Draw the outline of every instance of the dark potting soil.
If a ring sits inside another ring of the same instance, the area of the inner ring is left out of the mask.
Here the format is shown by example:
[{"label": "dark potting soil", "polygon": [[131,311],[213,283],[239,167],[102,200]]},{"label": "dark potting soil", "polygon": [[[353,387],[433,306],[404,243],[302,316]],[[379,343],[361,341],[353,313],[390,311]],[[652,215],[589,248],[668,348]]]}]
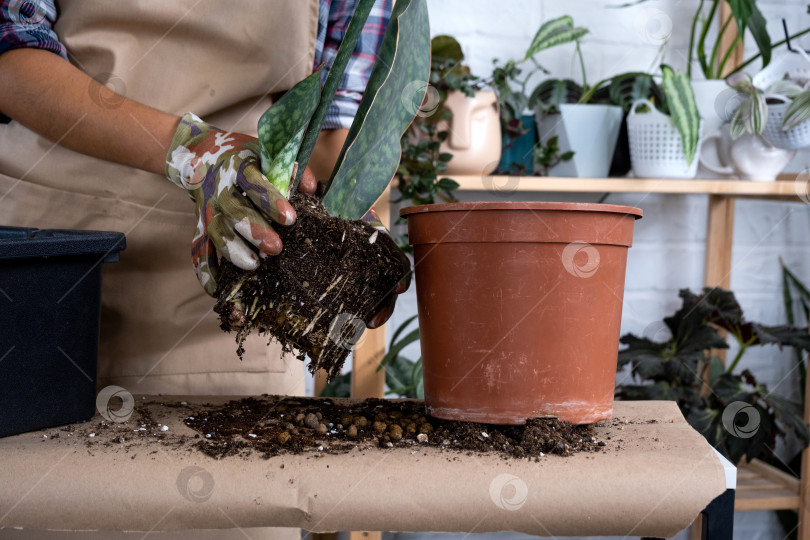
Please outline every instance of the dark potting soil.
[{"label": "dark potting soil", "polygon": [[338,404],[328,399],[301,401],[291,398],[269,396],[265,398],[248,398],[194,411],[185,421],[185,425],[202,434],[196,448],[215,458],[258,452],[267,457],[285,453],[300,453],[314,451],[338,453],[348,451],[362,442],[384,448],[426,446],[471,452],[498,452],[506,456],[520,458],[538,458],[546,454],[570,455],[582,451],[600,451],[606,444],[596,440],[592,426],[579,426],[553,419],[530,419],[525,426],[508,426],[440,420],[426,415],[424,402],[372,399],[346,404]]},{"label": "dark potting soil", "polygon": [[295,352],[302,361],[305,355],[310,357],[309,369],[313,374],[319,369],[326,370],[329,380],[338,374],[353,344],[357,342],[365,327],[403,276],[402,256],[393,239],[361,221],[348,221],[330,216],[317,198],[297,192],[290,201],[299,216],[293,226],[276,228],[284,246],[280,255],[264,258],[256,272],[243,271],[225,260],[221,261],[215,310],[220,316],[221,327],[227,331],[236,331],[237,352],[241,358],[245,338],[254,330],[280,342],[286,352]]}]

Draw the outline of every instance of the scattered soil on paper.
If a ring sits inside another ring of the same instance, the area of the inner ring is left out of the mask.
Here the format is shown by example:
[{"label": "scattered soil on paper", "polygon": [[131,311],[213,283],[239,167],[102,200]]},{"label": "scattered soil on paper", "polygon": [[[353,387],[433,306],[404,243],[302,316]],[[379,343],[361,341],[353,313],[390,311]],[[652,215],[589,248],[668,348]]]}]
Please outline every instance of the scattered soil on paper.
[{"label": "scattered soil on paper", "polygon": [[426,415],[423,402],[373,399],[350,403],[336,403],[330,399],[306,400],[271,396],[266,398],[248,398],[229,402],[225,405],[201,408],[186,419],[185,424],[202,435],[196,447],[206,454],[216,458],[258,452],[267,457],[283,453],[322,452],[341,453],[362,444],[385,448],[404,447],[409,448],[434,447],[478,453],[485,452],[498,452],[506,456],[518,458],[539,458],[546,454],[570,455],[577,452],[602,450],[606,443],[597,441],[592,427],[576,425],[552,419],[530,419],[525,426],[509,426],[441,420]]}]

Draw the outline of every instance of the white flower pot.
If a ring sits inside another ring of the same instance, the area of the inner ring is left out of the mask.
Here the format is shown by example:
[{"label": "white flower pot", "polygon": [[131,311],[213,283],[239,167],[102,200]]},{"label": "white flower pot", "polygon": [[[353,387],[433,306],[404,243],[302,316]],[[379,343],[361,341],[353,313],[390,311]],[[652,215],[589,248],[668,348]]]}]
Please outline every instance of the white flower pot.
[{"label": "white flower pot", "polygon": [[550,169],[549,176],[570,177],[602,178],[608,175],[622,120],[622,110],[619,106],[592,104],[562,104],[559,114],[543,115],[537,112],[538,131],[541,144],[545,144],[549,137],[557,136],[561,154],[572,150],[575,156],[569,161],[559,163]]},{"label": "white flower pot", "polygon": [[[669,116],[659,112],[649,100],[638,100],[633,105],[627,119],[628,134],[632,167],[635,176],[641,178],[695,178],[699,161],[700,142],[692,162],[688,164],[682,148],[681,136]],[[649,111],[645,113],[637,113],[636,108],[643,104],[647,105]]]}]

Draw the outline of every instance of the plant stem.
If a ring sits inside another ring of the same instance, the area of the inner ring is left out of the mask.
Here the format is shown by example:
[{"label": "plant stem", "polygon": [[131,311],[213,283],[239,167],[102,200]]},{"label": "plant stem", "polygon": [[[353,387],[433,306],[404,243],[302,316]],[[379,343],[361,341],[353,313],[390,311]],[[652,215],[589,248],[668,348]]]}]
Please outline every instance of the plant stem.
[{"label": "plant stem", "polygon": [[[726,64],[730,58],[733,52],[737,47],[740,42],[742,41],[742,37],[738,34],[726,52],[718,68],[717,75],[721,77]],[[728,19],[731,20],[731,18]]]},{"label": "plant stem", "polygon": [[688,52],[687,57],[687,74],[691,80],[692,66],[692,60],[697,23],[704,4],[704,0],[700,0],[700,2],[693,18],[692,23],[690,29],[690,36]]},{"label": "plant stem", "polygon": [[609,77],[611,78],[604,79],[598,82],[594,85],[589,88],[584,88],[581,96],[578,102],[579,104],[583,104],[588,103],[595,93],[601,88],[603,84],[607,83],[613,80],[616,77]]},{"label": "plant stem", "polygon": [[[787,43],[788,39],[792,40],[798,37],[800,37],[810,32],[810,28],[808,28],[790,36],[786,39],[784,39],[778,42],[773,44],[771,48],[772,50],[786,43]],[[742,70],[760,57],[762,53],[758,53],[753,56],[732,70],[728,75],[732,75]]]},{"label": "plant stem", "polygon": [[711,61],[710,65],[712,68],[717,70],[712,78],[717,78],[718,75],[722,74],[722,66],[730,55],[731,52],[735,49],[740,37],[738,33],[736,37],[733,45],[729,47],[720,66],[715,65],[720,46],[724,33],[733,19],[733,17],[728,17],[719,30],[717,37],[710,56]]},{"label": "plant stem", "polygon": [[749,346],[756,340],[756,336],[752,337],[750,341],[743,342],[738,334],[733,334],[738,343],[740,348],[737,354],[731,364],[728,368],[726,372],[730,374],[734,371],[743,355]]},{"label": "plant stem", "polygon": [[715,16],[718,5],[721,0],[713,0],[712,6],[702,29],[697,45],[697,55],[703,72],[707,79],[712,77],[711,68],[710,64],[706,62],[705,44],[709,29]]},{"label": "plant stem", "polygon": [[583,89],[587,89],[588,85],[587,86],[587,81],[584,60],[580,45],[580,42],[577,38],[576,43],[576,50],[579,60],[581,70],[582,74],[582,83]]},{"label": "plant stem", "polygon": [[737,354],[727,370],[727,373],[732,373],[738,364],[743,355],[747,348],[747,344],[740,344],[740,348]]}]

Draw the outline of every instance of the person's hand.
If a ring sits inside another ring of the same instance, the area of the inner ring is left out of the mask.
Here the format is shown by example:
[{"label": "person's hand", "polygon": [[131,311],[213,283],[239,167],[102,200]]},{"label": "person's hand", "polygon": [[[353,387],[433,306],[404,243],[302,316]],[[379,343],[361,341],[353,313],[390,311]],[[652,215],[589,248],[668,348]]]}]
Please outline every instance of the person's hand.
[{"label": "person's hand", "polygon": [[395,248],[400,257],[400,261],[403,277],[396,285],[377,306],[374,314],[367,324],[367,328],[372,329],[380,327],[390,318],[393,313],[398,295],[404,293],[409,287],[412,273],[410,261],[406,255],[397,247],[389,232],[381,222],[373,208],[363,217],[363,221],[374,227],[382,233],[378,236],[378,241],[390,242]]},{"label": "person's hand", "polygon": [[[218,256],[224,257],[243,270],[254,270],[258,267],[260,258],[281,253],[282,242],[269,222],[287,226],[294,224],[297,216],[292,204],[260,173],[258,141],[253,137],[237,133],[226,132],[204,122],[189,112],[180,120],[165,161],[167,179],[188,190],[195,202],[198,221],[192,244],[192,262],[199,281],[210,296],[215,295]],[[299,188],[303,192],[315,193],[316,185],[314,175],[306,170]]]}]

